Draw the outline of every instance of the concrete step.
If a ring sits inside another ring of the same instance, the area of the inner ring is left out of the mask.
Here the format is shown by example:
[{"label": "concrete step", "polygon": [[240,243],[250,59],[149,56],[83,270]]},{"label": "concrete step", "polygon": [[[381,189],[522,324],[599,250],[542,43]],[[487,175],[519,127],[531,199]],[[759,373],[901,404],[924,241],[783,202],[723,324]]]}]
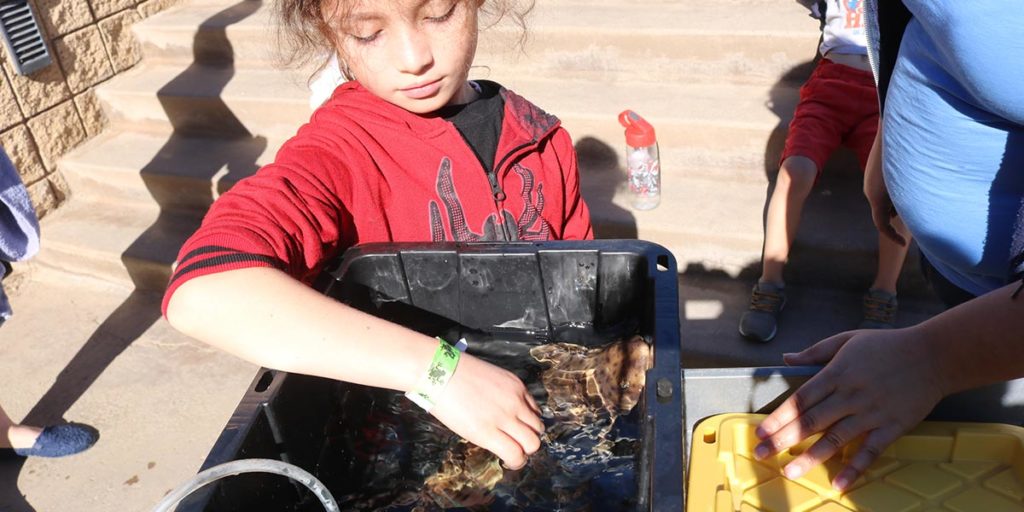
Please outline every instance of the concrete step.
[{"label": "concrete step", "polygon": [[277,50],[277,24],[274,20],[272,3],[246,0],[192,0],[156,14],[132,26],[133,33],[140,43],[145,61],[151,63],[161,62],[187,65],[196,62],[209,65],[262,67],[280,60]]},{"label": "concrete step", "polygon": [[726,84],[701,84],[597,83],[589,81],[508,76],[494,72],[488,76],[562,119],[575,138],[593,135],[621,144],[623,129],[616,118],[623,109],[632,109],[645,118],[655,127],[660,145],[666,147],[695,145],[704,146],[709,142],[727,136],[729,144],[719,142],[721,149],[739,143],[762,142],[780,124],[787,126],[799,96],[797,87],[781,86],[773,89],[758,85]]},{"label": "concrete step", "polygon": [[[145,278],[148,287],[163,287],[178,247],[216,196],[273,158],[280,141],[224,141],[196,138],[175,138],[122,132],[105,135],[77,149],[62,164],[78,199],[102,198],[102,207],[90,203],[56,224],[59,236],[49,235],[60,248],[59,257],[72,256],[82,261],[71,268],[94,269],[123,282],[126,275]],[[692,173],[671,163],[664,168],[662,205],[651,211],[635,211],[630,207],[621,167],[588,160],[589,152],[581,151],[582,194],[589,205],[598,235],[604,238],[642,238],[663,244],[674,252],[681,268],[697,266],[743,276],[757,271],[762,241],[762,219],[767,193],[767,177],[733,181],[711,177],[712,172]],[[859,174],[837,172],[825,175],[807,204],[804,225],[795,242],[789,279],[794,282],[813,282],[849,288],[856,287],[873,276],[876,237],[865,201],[860,194]],[[835,261],[843,261],[848,272],[835,274]],[[135,265],[126,271],[120,267],[120,258]],[[95,231],[96,237],[83,238],[78,234]],[[74,244],[82,244],[88,249],[77,253]],[[169,240],[155,240],[156,235],[171,236]],[[159,217],[157,228],[149,229]],[[112,224],[91,226],[92,222]]]},{"label": "concrete step", "polygon": [[[539,2],[527,17],[527,37],[522,41],[522,30],[507,19],[482,30],[475,64],[509,74],[613,81],[725,81],[747,83],[772,83],[814,56],[819,27],[797,3],[782,5],[763,2],[744,2],[729,6],[719,1],[701,0],[679,4],[663,2]],[[279,29],[269,4],[255,9],[251,2],[207,2],[167,11],[138,24],[136,29],[148,62],[188,64],[194,61],[206,64],[232,65],[237,68],[266,66],[281,62],[280,47],[272,36]]]},{"label": "concrete step", "polygon": [[[580,80],[532,79],[501,75],[485,72],[486,78],[495,79],[562,119],[574,138],[593,137],[616,149],[623,144],[623,129],[617,122],[617,114],[627,108],[633,109],[649,120],[656,128],[660,146],[665,150],[681,147],[695,147],[707,151],[725,151],[735,155],[737,148],[765,148],[787,126],[798,97],[798,88],[789,85],[767,88],[758,85],[617,83],[607,84]],[[308,91],[295,75],[272,70],[249,69],[234,71],[228,69],[200,66],[181,68],[143,65],[112,80],[97,91],[111,120],[117,125],[130,126],[135,130],[169,133],[172,127],[178,135],[205,135],[228,138],[253,134],[282,137],[293,133],[309,118]]]},{"label": "concrete step", "polygon": [[15,314],[0,329],[0,384],[5,388],[3,407],[11,417],[35,426],[71,421],[89,424],[100,432],[99,442],[87,452],[63,459],[4,457],[0,462],[0,502],[6,511],[148,512],[170,490],[195,475],[255,374],[258,367],[176,333],[160,316],[160,293],[138,292],[105,282],[43,268],[30,262],[33,269],[25,278],[25,283],[10,296]]},{"label": "concrete step", "polygon": [[[711,170],[711,176],[732,180],[759,179],[768,168],[774,171],[798,92],[789,86],[767,93],[755,86],[739,86],[716,95],[716,88],[701,85],[691,86],[682,92],[688,96],[660,103],[655,96],[677,92],[671,87],[649,87],[636,91],[625,88],[608,88],[603,99],[598,88],[592,87],[568,98],[554,90],[559,84],[549,81],[518,80],[515,91],[538,98],[540,104],[560,117],[583,153],[594,153],[594,159],[606,160],[608,155],[621,154],[625,143],[622,126],[616,122],[618,113],[630,106],[654,124],[663,160],[699,172]],[[274,139],[289,138],[310,115],[306,105],[300,105],[299,91],[291,90],[293,97],[280,104],[268,103],[250,95],[239,94],[219,99],[196,98],[217,104],[220,118],[196,113],[203,105],[188,106],[192,91],[182,86],[173,98],[154,97],[143,92],[144,84],[116,81],[99,89],[111,117],[118,121],[113,127],[155,134],[202,134],[216,130],[206,123],[228,124],[238,128],[236,109],[243,112],[264,108],[266,116],[250,116],[248,131]],[[247,136],[242,130],[228,127],[216,134],[223,139],[232,135]],[[268,77],[273,80],[274,72],[252,74],[252,79]],[[182,105],[169,116],[164,104]],[[140,72],[138,78],[149,81],[157,74]],[[717,114],[710,102],[729,106]],[[747,97],[743,105],[736,105],[740,96]],[[764,95],[777,98],[765,104]],[[174,74],[164,69],[159,70],[166,77]],[[740,111],[745,108],[751,110],[749,116]],[[603,100],[604,106],[592,104]]]},{"label": "concrete step", "polygon": [[159,292],[165,288],[170,276],[172,265],[182,244],[198,226],[201,218],[184,214],[162,214],[151,209],[137,209],[106,201],[99,197],[73,197],[65,206],[45,218],[41,227],[43,241],[40,252],[35,259],[39,266],[77,275],[88,276],[130,289],[135,288]]},{"label": "concrete step", "polygon": [[[489,78],[495,79],[560,118],[575,141],[591,139],[620,153],[624,151],[624,130],[617,120],[619,112],[631,108],[650,122],[655,129],[659,148],[665,156],[661,159],[685,166],[693,162],[699,167],[708,164],[715,168],[732,168],[741,173],[752,172],[755,177],[764,174],[764,156],[775,162],[799,96],[798,87],[784,86],[768,89],[761,86],[730,84],[602,84],[594,82],[546,79],[526,79],[513,76],[496,76],[493,72]],[[753,164],[752,168],[735,169],[736,163]]]},{"label": "concrete step", "polygon": [[195,65],[182,67],[154,66],[143,64],[112,79],[96,91],[112,124],[137,131],[168,133],[172,130],[181,135],[200,135],[223,138],[243,137],[253,133],[292,133],[309,118],[308,90],[297,76],[275,70],[252,69],[236,72],[230,68]]},{"label": "concrete step", "polygon": [[482,31],[475,63],[511,75],[540,76],[594,80],[602,82],[746,83],[771,84],[785,76],[788,81],[801,80],[803,71],[792,73],[793,68],[814,58],[818,33],[818,23],[806,16],[807,11],[795,3],[743,2],[730,5],[714,1],[698,0],[678,3],[590,2],[569,2],[539,3],[528,19],[527,40],[521,52],[515,48],[521,32],[508,24]]},{"label": "concrete step", "polygon": [[[595,77],[570,79],[551,73],[528,73],[510,66],[474,70],[473,77],[495,79],[560,117],[578,144],[584,195],[591,207],[599,235],[607,237],[638,237],[662,243],[675,251],[681,267],[696,266],[742,275],[753,271],[760,259],[763,212],[768,186],[797,96],[797,87],[787,79],[767,84],[621,81]],[[199,59],[158,58],[108,82],[98,92],[116,131],[85,145],[66,159],[63,168],[83,200],[101,197],[120,208],[145,211],[151,224],[162,211],[166,220],[183,215],[191,226],[217,195],[270,160],[280,144],[308,119],[307,92],[301,74],[258,67],[235,67],[214,49],[247,48],[249,43],[235,44],[235,35],[258,30],[267,42],[267,10],[250,3],[198,0],[186,8],[169,10],[139,26],[139,34],[183,32],[192,27]],[[558,1],[538,7],[540,33],[552,37],[587,33],[588,27],[600,27],[603,40],[626,46],[632,32],[624,26],[645,26],[643,33],[663,37],[674,44],[644,44],[630,49],[692,47],[700,44],[671,39],[684,33],[689,37],[730,37],[738,31],[772,39],[803,38],[803,20],[789,22],[790,10],[759,2],[734,2],[727,6],[704,0],[684,6],[653,2],[626,5],[610,1],[592,5]],[[807,225],[794,243],[794,280],[852,286],[874,271],[874,235],[850,158],[837,158],[825,175],[850,175],[831,186],[823,181],[805,214]],[[630,107],[655,124],[662,153],[664,198],[662,206],[651,212],[631,211],[624,191],[621,156],[624,137],[616,115]],[[128,252],[125,260],[142,259],[148,262],[134,273],[162,286],[177,248],[187,234],[176,233],[172,251],[160,250],[145,256],[139,248]],[[143,220],[134,234],[109,237],[120,242],[99,252],[117,258],[150,224]],[[191,46],[168,37],[150,45],[171,55]],[[853,268],[851,281],[832,272],[837,257]],[[766,20],[774,20],[771,31],[760,30]],[[202,32],[219,33],[213,40],[199,37]],[[835,226],[843,226],[843,236],[833,236]],[[689,53],[675,53],[672,59],[685,59]],[[711,51],[693,47],[686,52]]]},{"label": "concrete step", "polygon": [[254,173],[261,166],[271,162],[282,141],[268,141],[260,137],[230,140],[180,137],[121,131],[105,132],[63,157],[60,166],[77,197],[103,198],[105,204],[129,206],[134,209],[168,212],[192,212],[193,216],[201,215],[219,195],[239,180]]},{"label": "concrete step", "polygon": [[[620,169],[624,142],[623,129],[616,120],[620,110],[631,106],[656,126],[664,167],[675,167],[697,177],[766,184],[765,175],[775,172],[797,93],[793,87],[782,86],[768,90],[748,85],[712,86],[701,84],[674,86],[647,84],[635,87],[616,85],[606,87],[578,80],[576,94],[561,94],[564,81],[511,79],[514,88],[553,113],[557,111],[577,143],[582,160],[606,162],[611,158]],[[209,82],[201,80],[177,80],[174,69],[162,67],[112,81],[98,91],[115,122],[114,128],[158,134],[170,140],[170,133],[199,136],[210,132],[221,138],[240,137],[259,146],[262,137],[269,139],[266,155],[276,148],[273,141],[289,138],[310,115],[291,79],[275,72],[248,70],[233,78],[223,94],[218,90],[204,90]],[[259,81],[269,90],[289,89],[291,97],[258,93]],[[143,92],[165,81],[172,82],[157,96]],[[846,158],[846,167],[856,168],[856,162]],[[203,68],[215,74],[223,72],[215,68]],[[249,131],[259,134],[254,140]],[[241,159],[250,163],[251,156]],[[251,155],[254,149],[242,152]]]}]

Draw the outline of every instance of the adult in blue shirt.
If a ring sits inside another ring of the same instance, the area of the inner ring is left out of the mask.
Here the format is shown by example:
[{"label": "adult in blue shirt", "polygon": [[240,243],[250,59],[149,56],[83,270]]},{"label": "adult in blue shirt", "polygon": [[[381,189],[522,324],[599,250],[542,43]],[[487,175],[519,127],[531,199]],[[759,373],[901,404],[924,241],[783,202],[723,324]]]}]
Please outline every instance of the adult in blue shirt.
[{"label": "adult in blue shirt", "polygon": [[794,479],[838,452],[843,446],[865,435],[861,448],[832,482],[837,489],[846,489],[896,439],[923,419],[942,397],[955,392],[1024,375],[1024,179],[1024,41],[1018,28],[1024,25],[1024,11],[1007,2],[942,0],[868,0],[865,10],[882,111],[882,123],[864,182],[876,225],[884,233],[899,239],[889,222],[897,211],[919,244],[926,275],[950,309],[917,326],[893,331],[855,331],[833,336],[800,353],[787,355],[786,364],[826,364],[825,368],[761,423],[756,454],[761,458],[793,446],[814,433],[825,432],[821,439],[786,467],[786,475]]}]

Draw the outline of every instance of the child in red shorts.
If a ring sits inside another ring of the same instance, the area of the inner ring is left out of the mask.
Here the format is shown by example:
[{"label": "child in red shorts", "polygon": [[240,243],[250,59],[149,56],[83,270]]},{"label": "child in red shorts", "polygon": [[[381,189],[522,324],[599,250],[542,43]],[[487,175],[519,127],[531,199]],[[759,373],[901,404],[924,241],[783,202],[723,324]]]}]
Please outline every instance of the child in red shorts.
[{"label": "child in red shorts", "polygon": [[[779,314],[786,302],[783,269],[799,224],[803,205],[831,153],[843,144],[856,152],[861,167],[880,165],[878,149],[873,147],[879,120],[877,96],[874,79],[867,60],[866,43],[862,22],[863,0],[804,1],[814,15],[822,21],[822,41],[819,48],[822,57],[812,75],[800,89],[800,99],[790,125],[776,185],[768,206],[761,278],[753,288],[749,308],[740,319],[740,334],[753,341],[768,342],[776,335]],[[906,255],[906,246],[901,246],[884,236],[880,236],[878,266],[875,280],[863,299],[864,318],[859,328],[892,328],[897,310],[896,283]],[[901,224],[898,228],[909,241],[909,236]]]}]

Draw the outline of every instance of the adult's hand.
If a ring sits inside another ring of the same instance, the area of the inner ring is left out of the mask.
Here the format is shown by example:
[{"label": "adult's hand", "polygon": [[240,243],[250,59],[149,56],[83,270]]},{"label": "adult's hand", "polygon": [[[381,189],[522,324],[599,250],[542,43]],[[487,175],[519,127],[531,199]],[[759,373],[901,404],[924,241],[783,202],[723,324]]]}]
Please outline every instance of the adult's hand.
[{"label": "adult's hand", "polygon": [[509,469],[519,469],[526,464],[527,456],[537,451],[540,446],[540,435],[545,430],[538,407],[522,382],[512,373],[467,354],[463,354],[454,374],[432,410],[432,414],[450,429],[470,442],[490,451],[499,457]]},{"label": "adult's hand", "polygon": [[870,205],[873,222],[879,232],[904,247],[908,241],[898,230],[894,223],[897,212],[891,200],[884,181],[882,162],[883,147],[881,123],[872,146],[865,169],[863,187],[865,195]]},{"label": "adult's hand", "polygon": [[832,482],[839,491],[848,488],[892,442],[919,423],[943,396],[943,387],[929,356],[924,340],[911,328],[895,330],[861,330],[842,333],[826,339],[799,353],[786,355],[785,362],[790,365],[827,365],[802,386],[760,424],[756,433],[762,440],[755,449],[756,458],[762,459],[789,448],[817,433],[824,432],[819,440],[784,468],[785,475],[792,479],[799,478],[811,468],[826,461],[848,444],[864,436],[861,446]]}]

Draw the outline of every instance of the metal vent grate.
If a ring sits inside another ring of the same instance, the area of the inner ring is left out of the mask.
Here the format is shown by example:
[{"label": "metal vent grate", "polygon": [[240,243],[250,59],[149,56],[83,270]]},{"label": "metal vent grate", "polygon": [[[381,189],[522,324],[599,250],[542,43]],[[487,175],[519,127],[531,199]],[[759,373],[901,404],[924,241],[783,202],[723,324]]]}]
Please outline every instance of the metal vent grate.
[{"label": "metal vent grate", "polygon": [[49,65],[52,59],[31,7],[27,0],[0,0],[0,33],[12,58],[15,70],[19,75],[28,75]]}]

